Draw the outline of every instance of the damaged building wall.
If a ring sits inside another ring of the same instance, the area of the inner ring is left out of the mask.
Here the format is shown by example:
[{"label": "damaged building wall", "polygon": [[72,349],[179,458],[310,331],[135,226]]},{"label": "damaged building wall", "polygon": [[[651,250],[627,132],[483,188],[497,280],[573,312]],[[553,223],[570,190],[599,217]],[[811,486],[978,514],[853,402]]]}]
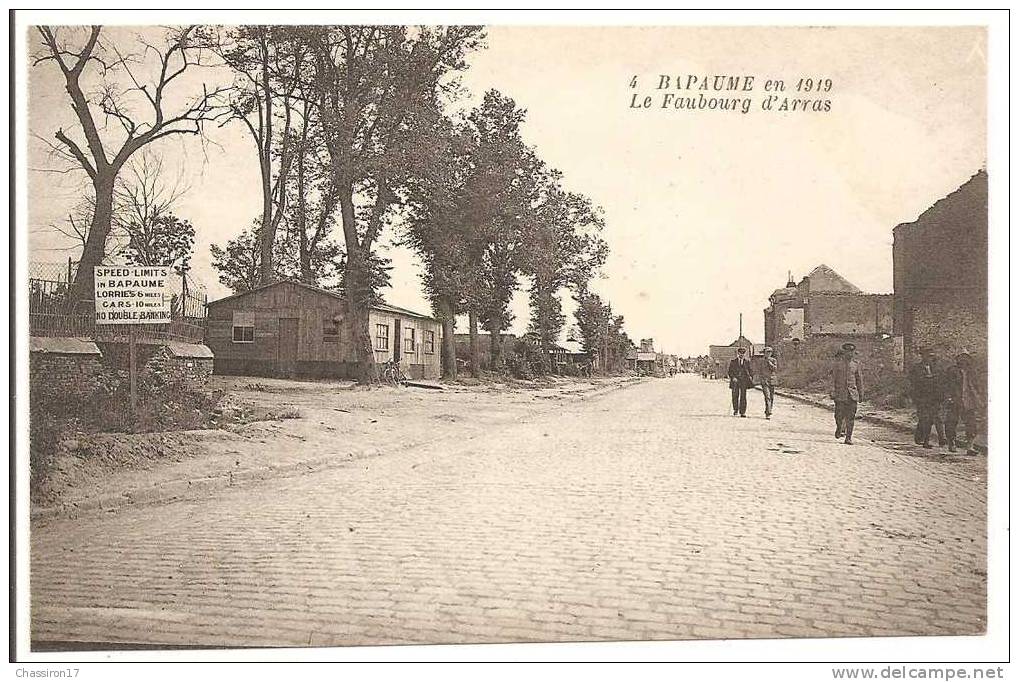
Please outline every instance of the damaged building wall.
[{"label": "damaged building wall", "polygon": [[964,348],[985,360],[987,343],[987,291],[988,263],[987,220],[987,174],[982,169],[957,190],[935,203],[913,222],[899,225],[893,229],[894,333],[903,337],[906,352],[927,346],[934,346],[939,353],[952,354]]},{"label": "damaged building wall", "polygon": [[893,334],[893,297],[889,294],[840,294],[822,293],[811,295],[806,311],[806,324],[809,335],[825,334],[852,335]]},{"label": "damaged building wall", "polygon": [[826,265],[820,265],[797,284],[790,280],[784,288],[776,290],[769,299],[770,305],[764,310],[766,343],[774,347],[785,342],[807,342],[814,336],[856,337],[873,335],[890,336],[893,332],[893,295],[863,293],[854,285]]},{"label": "damaged building wall", "polygon": [[901,341],[893,336],[894,301],[892,294],[870,294],[864,292],[826,265],[820,265],[797,284],[790,278],[786,286],[773,292],[769,299],[771,305],[764,311],[766,343],[773,348],[778,359],[781,381],[786,386],[827,390],[827,378],[832,362],[843,343],[850,341],[856,346],[858,359],[864,369],[865,383],[880,377],[896,375],[901,371],[903,359]]}]

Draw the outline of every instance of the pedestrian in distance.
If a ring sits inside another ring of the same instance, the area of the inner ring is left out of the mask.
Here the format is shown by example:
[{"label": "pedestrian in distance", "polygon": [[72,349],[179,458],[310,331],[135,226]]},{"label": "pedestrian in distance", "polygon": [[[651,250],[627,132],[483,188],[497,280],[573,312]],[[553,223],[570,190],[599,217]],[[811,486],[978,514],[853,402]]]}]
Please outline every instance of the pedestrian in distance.
[{"label": "pedestrian in distance", "polygon": [[942,414],[942,406],[945,395],[945,378],[941,373],[933,348],[923,348],[920,353],[920,358],[910,369],[908,380],[910,397],[916,409],[917,415],[917,424],[914,434],[915,443],[927,449],[931,449],[930,439],[932,428],[936,428],[939,440],[939,445],[944,446],[947,442]]},{"label": "pedestrian in distance", "polygon": [[979,416],[984,401],[970,354],[964,350],[955,356],[955,364],[945,372],[945,432],[950,452],[955,452],[959,444],[957,432],[958,425],[961,420],[965,427],[967,446],[967,454],[972,455],[977,454],[976,441],[979,431]]},{"label": "pedestrian in distance", "polygon": [[762,363],[760,375],[760,387],[764,396],[765,418],[769,420],[773,412],[775,385],[775,381],[777,373],[777,360],[771,347],[765,347],[763,351],[764,353],[764,362]]},{"label": "pedestrian in distance", "polygon": [[844,343],[841,348],[841,352],[836,355],[832,371],[832,391],[831,396],[834,402],[836,429],[835,436],[837,440],[843,438],[846,445],[853,445],[852,438],[858,404],[863,397],[863,387],[859,365],[855,358],[856,354],[855,344],[850,343]]},{"label": "pedestrian in distance", "polygon": [[745,418],[747,406],[747,389],[754,385],[753,374],[750,361],[746,356],[746,348],[738,347],[736,356],[730,361],[727,374],[732,395],[733,414]]}]

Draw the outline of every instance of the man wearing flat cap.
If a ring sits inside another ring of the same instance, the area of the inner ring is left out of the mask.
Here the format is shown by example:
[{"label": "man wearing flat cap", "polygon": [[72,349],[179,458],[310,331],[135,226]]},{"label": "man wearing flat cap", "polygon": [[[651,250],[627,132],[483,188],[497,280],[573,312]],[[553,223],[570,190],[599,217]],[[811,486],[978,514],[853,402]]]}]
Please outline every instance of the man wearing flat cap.
[{"label": "man wearing flat cap", "polygon": [[777,372],[777,361],[774,355],[774,351],[770,346],[766,346],[763,350],[764,354],[764,361],[761,365],[760,370],[760,387],[764,396],[765,410],[765,416],[768,420],[773,412],[775,385],[775,379]]},{"label": "man wearing flat cap", "polygon": [[737,356],[730,361],[727,373],[732,394],[733,415],[745,418],[747,406],[747,389],[754,385],[753,376],[750,360],[746,356],[746,347],[737,347]]},{"label": "man wearing flat cap", "polygon": [[855,358],[856,349],[853,343],[844,343],[841,348],[841,352],[836,356],[832,372],[833,389],[831,395],[835,404],[836,438],[845,438],[844,443],[852,446],[852,438],[858,403],[862,399],[863,389],[859,366]]},{"label": "man wearing flat cap", "polygon": [[959,444],[957,437],[957,430],[960,420],[965,424],[966,439],[968,443],[967,454],[976,454],[976,441],[979,425],[979,417],[983,404],[983,396],[971,355],[965,349],[956,355],[954,365],[946,371],[945,409],[945,428],[949,451],[954,452]]}]

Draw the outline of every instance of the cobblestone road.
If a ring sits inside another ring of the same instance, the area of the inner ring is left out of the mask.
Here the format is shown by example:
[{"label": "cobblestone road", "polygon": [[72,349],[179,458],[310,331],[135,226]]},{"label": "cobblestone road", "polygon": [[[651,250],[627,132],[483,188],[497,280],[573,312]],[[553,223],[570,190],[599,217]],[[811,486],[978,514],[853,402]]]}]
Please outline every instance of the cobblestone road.
[{"label": "cobblestone road", "polygon": [[983,633],[985,625],[985,487],[981,462],[926,459],[884,448],[868,439],[891,437],[873,426],[858,425],[856,446],[835,442],[829,412],[781,401],[771,422],[760,417],[760,394],[751,397],[752,419],[727,415],[725,385],[687,376],[650,382],[592,399],[557,405],[522,422],[504,423],[480,435],[353,463],[343,468],[221,491],[208,499],[33,524],[31,589],[33,640],[220,645],[340,645],[373,643],[715,638]]}]

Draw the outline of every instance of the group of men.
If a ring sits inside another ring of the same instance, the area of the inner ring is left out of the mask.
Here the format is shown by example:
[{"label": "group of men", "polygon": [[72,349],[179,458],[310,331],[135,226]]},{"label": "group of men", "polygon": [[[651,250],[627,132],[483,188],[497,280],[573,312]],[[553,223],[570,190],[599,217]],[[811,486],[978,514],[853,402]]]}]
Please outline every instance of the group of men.
[{"label": "group of men", "polygon": [[[917,411],[918,423],[914,435],[915,443],[925,448],[932,448],[930,441],[932,429],[937,433],[939,445],[954,453],[962,443],[957,430],[960,422],[965,425],[967,454],[975,454],[980,415],[982,410],[982,395],[971,356],[964,351],[955,356],[955,364],[945,369],[939,365],[932,349],[925,349],[920,354],[920,359],[910,368],[908,376],[910,397]],[[854,343],[843,343],[834,360],[831,371],[831,397],[834,403],[835,437],[851,446],[858,404],[864,397],[863,383]],[[765,416],[769,420],[773,410],[777,361],[771,347],[764,347],[764,360],[755,379],[753,367],[744,347],[739,347],[735,358],[730,361],[727,373],[732,395],[733,416],[747,417],[747,389],[759,384],[764,396]]]},{"label": "group of men", "polygon": [[[732,395],[733,415],[745,418],[747,407],[747,390],[755,385],[754,371],[750,359],[746,357],[746,347],[737,347],[737,356],[730,361],[727,372]],[[770,419],[772,413],[774,401],[774,382],[777,371],[777,361],[771,348],[765,347],[764,352],[765,360],[760,369],[759,384],[764,395],[766,419]]]},{"label": "group of men", "polygon": [[976,439],[979,427],[979,417],[983,408],[982,392],[972,358],[966,350],[955,356],[953,365],[942,368],[933,349],[927,348],[919,352],[919,358],[910,369],[908,376],[910,397],[917,410],[917,425],[914,435],[915,443],[925,448],[932,448],[931,439],[932,430],[936,432],[939,446],[946,447],[953,453],[964,442],[959,438],[958,427],[961,421],[965,427],[967,454],[976,454]]}]

